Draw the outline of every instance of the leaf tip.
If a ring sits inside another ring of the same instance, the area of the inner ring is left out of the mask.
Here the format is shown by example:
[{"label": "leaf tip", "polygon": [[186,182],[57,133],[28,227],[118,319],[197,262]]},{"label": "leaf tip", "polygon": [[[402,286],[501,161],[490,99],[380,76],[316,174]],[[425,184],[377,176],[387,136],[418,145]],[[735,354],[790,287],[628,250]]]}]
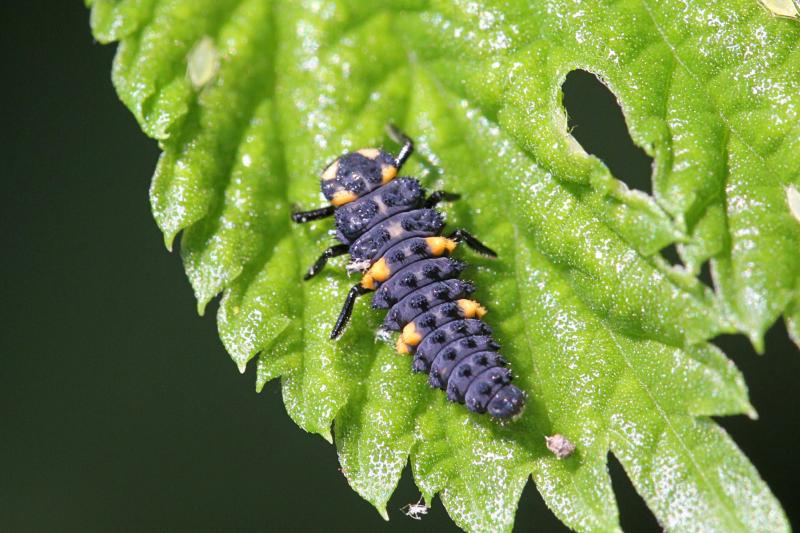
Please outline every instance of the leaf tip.
[{"label": "leaf tip", "polygon": [[785,323],[790,338],[800,349],[800,312],[796,308],[786,314]]},{"label": "leaf tip", "polygon": [[751,342],[755,351],[760,355],[764,355],[765,351],[764,332],[759,330],[752,330],[747,333],[747,335]]},{"label": "leaf tip", "polygon": [[167,250],[170,254],[173,250],[174,240],[175,234],[171,232],[165,232],[164,235],[164,243]]}]

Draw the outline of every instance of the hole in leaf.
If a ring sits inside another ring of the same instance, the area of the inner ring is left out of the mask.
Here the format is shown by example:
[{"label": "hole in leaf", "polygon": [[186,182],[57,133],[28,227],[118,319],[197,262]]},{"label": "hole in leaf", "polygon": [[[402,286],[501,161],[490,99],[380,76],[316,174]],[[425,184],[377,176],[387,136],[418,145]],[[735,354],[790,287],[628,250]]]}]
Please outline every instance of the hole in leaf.
[{"label": "hole in leaf", "polygon": [[615,176],[632,188],[651,194],[652,190],[651,176],[653,159],[634,143],[630,136],[624,116],[615,96],[595,75],[583,70],[574,70],[568,74],[562,87],[563,101],[568,117],[568,127],[572,135],[587,152],[601,159]]},{"label": "hole in leaf", "polygon": [[[387,506],[387,512],[390,518],[389,524],[393,524],[397,530],[407,530],[416,526],[437,531],[450,531],[455,532],[459,531],[447,514],[440,500],[436,498],[431,502],[420,502],[421,494],[415,484],[410,464],[404,468],[400,481]],[[432,505],[423,513],[418,513],[419,523],[408,515],[411,505],[426,503]],[[370,524],[378,524],[377,519]],[[381,521],[382,528],[387,523]],[[366,524],[366,520],[361,522]]]},{"label": "hole in leaf", "polygon": [[660,251],[661,255],[673,266],[682,266],[683,264],[677,250],[676,244],[674,243],[664,248]]},{"label": "hole in leaf", "polygon": [[535,531],[558,533],[569,533],[570,530],[562,523],[558,519],[549,509],[543,498],[537,490],[533,481],[529,478],[521,495],[519,506],[515,520],[516,526],[513,531],[527,531],[533,529],[521,525],[536,524]]},{"label": "hole in leaf", "polygon": [[701,269],[698,277],[700,281],[709,287],[713,289],[714,287],[713,279],[711,273],[710,261],[706,260],[701,266]]},{"label": "hole in leaf", "polygon": [[608,466],[614,492],[618,503],[620,514],[620,524],[623,531],[654,532],[664,531],[643,500],[636,491],[622,466],[613,454],[608,453]]},{"label": "hole in leaf", "polygon": [[[742,416],[714,417],[716,421],[725,429],[754,465],[779,500],[783,502],[797,502],[797,480],[800,476],[800,461],[796,461],[797,449],[800,445],[800,433],[787,422],[794,417],[797,394],[797,377],[800,373],[800,359],[797,348],[789,337],[783,320],[778,320],[765,334],[766,355],[759,356],[745,335],[721,335],[712,340],[736,365],[746,378],[751,404],[759,411],[758,421]],[[792,524],[800,524],[800,505],[790,503],[784,507]]]}]

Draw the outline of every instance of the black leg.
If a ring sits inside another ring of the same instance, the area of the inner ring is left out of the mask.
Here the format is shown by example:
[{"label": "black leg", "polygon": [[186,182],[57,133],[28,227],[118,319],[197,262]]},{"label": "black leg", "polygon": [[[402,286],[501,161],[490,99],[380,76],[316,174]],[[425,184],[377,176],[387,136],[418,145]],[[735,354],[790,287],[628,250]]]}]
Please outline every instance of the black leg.
[{"label": "black leg", "polygon": [[464,242],[469,247],[480,254],[491,257],[497,257],[497,253],[482,243],[476,238],[465,230],[463,229],[457,229],[447,236],[458,242]]},{"label": "black leg", "polygon": [[454,201],[460,199],[461,195],[456,193],[452,193],[440,190],[437,190],[430,194],[424,203],[424,207],[429,208],[433,207],[442,201]]},{"label": "black leg", "polygon": [[297,223],[304,223],[310,221],[328,217],[334,214],[335,206],[328,206],[313,210],[301,212],[296,212],[291,215],[293,221]]},{"label": "black leg", "polygon": [[327,262],[328,259],[346,254],[349,250],[349,245],[340,244],[329,247],[325,250],[308,270],[303,279],[308,280],[320,272]]},{"label": "black leg", "polygon": [[407,135],[402,132],[393,124],[388,124],[386,129],[389,136],[396,142],[403,145],[398,155],[395,160],[395,166],[399,171],[400,169],[413,152],[414,148],[413,142]]},{"label": "black leg", "polygon": [[339,337],[345,328],[351,316],[354,304],[357,297],[370,291],[362,287],[360,283],[351,288],[347,296],[344,304],[334,327],[330,335],[330,339],[335,339]]}]

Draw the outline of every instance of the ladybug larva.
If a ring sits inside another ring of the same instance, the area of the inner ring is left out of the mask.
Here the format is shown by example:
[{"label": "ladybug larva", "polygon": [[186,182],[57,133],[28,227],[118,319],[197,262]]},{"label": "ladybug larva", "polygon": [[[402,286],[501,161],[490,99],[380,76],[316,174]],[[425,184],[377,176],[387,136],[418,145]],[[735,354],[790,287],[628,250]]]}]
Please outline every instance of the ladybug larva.
[{"label": "ladybug larva", "polygon": [[304,276],[305,281],[318,274],[330,258],[348,254],[352,259],[347,269],[363,273],[360,281],[350,290],[329,338],[338,339],[348,322],[357,296],[373,292],[372,308],[387,309],[383,330],[400,332],[395,348],[402,354],[414,354],[412,370],[427,373],[430,386],[445,390],[449,401],[465,404],[469,410],[501,419],[513,418],[522,413],[526,395],[513,384],[507,361],[498,353],[499,345],[491,336],[492,330],[482,319],[487,309],[469,297],[475,290],[471,283],[458,279],[465,264],[449,257],[459,241],[483,255],[496,258],[495,253],[464,229],[457,229],[443,237],[444,219],[434,208],[439,202],[457,200],[459,195],[439,190],[427,195],[416,178],[398,177],[398,173],[413,151],[412,140],[391,125],[388,129],[390,136],[403,146],[396,158],[382,149],[364,149],[342,155],[326,167],[321,176],[321,190],[331,205],[320,209],[294,213],[291,218],[298,223],[334,216],[338,243],[325,250]]}]

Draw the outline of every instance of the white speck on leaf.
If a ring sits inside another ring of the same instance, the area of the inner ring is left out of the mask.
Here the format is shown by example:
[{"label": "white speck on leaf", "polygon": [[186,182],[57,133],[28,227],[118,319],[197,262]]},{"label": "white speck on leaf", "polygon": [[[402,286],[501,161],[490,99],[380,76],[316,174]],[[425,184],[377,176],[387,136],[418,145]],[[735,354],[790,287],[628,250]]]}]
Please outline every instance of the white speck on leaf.
[{"label": "white speck on leaf", "polygon": [[219,70],[220,66],[219,53],[212,40],[209,36],[203,36],[197,43],[189,53],[187,60],[187,72],[191,82],[195,89],[200,89],[215,77]]},{"label": "white speck on leaf", "polygon": [[788,202],[790,211],[794,218],[800,223],[800,192],[793,186],[788,186],[786,189],[787,202]]},{"label": "white speck on leaf", "polygon": [[791,17],[795,18],[800,15],[800,11],[794,1],[795,0],[760,0],[763,5],[771,12],[777,16]]}]

